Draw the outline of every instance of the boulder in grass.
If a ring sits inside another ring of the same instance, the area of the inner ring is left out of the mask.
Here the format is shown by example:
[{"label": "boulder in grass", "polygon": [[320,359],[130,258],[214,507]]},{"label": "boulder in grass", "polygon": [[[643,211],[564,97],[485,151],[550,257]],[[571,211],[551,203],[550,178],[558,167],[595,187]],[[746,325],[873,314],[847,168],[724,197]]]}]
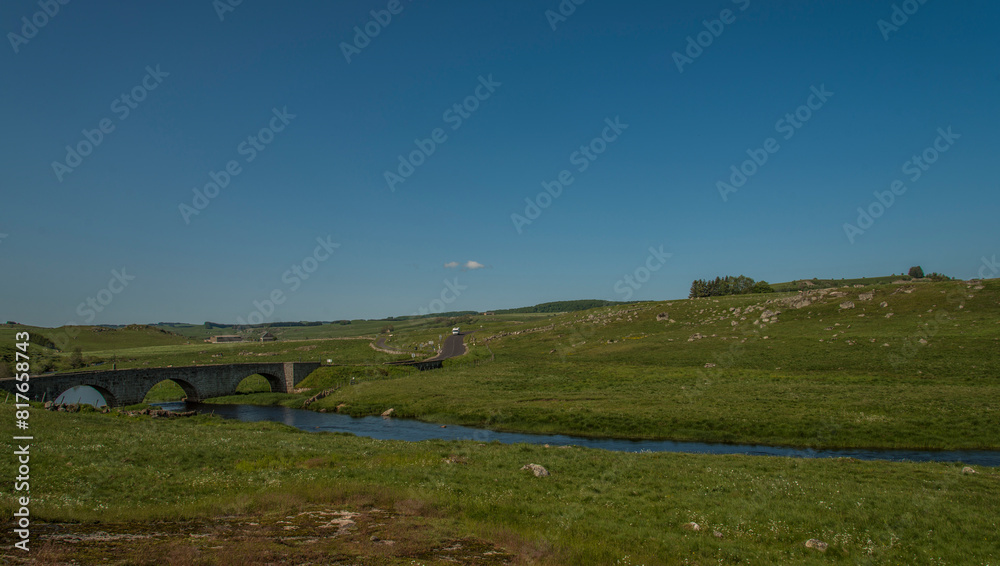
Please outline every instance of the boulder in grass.
[{"label": "boulder in grass", "polygon": [[810,539],[805,542],[805,546],[812,549],[816,550],[820,552],[826,552],[829,544],[817,539]]},{"label": "boulder in grass", "polygon": [[523,470],[531,470],[535,477],[546,477],[550,475],[547,469],[540,465],[534,464],[527,464],[520,469]]}]

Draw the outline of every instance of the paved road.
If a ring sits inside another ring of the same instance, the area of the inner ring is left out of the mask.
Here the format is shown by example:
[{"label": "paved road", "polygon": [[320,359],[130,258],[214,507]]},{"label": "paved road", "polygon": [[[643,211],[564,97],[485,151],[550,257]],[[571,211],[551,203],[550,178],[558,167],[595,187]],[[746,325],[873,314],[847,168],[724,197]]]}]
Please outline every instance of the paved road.
[{"label": "paved road", "polygon": [[463,334],[453,335],[449,335],[445,340],[441,352],[436,356],[424,361],[438,361],[447,359],[453,357],[464,355],[467,351],[464,341],[464,332]]},{"label": "paved road", "polygon": [[385,344],[386,336],[381,336],[375,341],[374,346],[377,349],[383,350],[388,352],[400,354],[404,354],[409,353],[395,348],[390,347]]},{"label": "paved road", "polygon": [[[437,355],[433,357],[421,360],[413,360],[393,362],[387,362],[391,364],[401,364],[401,365],[440,361],[463,355],[467,353],[467,348],[464,343],[464,333],[456,335],[449,335],[445,338],[441,352]],[[375,341],[375,347],[385,350],[394,350],[385,344],[385,337],[381,337]],[[408,353],[401,351],[399,353]]]}]

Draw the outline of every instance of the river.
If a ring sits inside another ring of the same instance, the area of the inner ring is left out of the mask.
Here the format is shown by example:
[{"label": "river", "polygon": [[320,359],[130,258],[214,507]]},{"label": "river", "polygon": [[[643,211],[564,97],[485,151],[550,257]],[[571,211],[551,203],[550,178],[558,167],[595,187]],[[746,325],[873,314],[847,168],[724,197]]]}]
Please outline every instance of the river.
[{"label": "river", "polygon": [[736,454],[806,458],[830,458],[847,457],[862,460],[929,462],[953,462],[992,467],[1000,466],[1000,451],[938,451],[871,449],[815,449],[757,445],[746,445],[650,440],[601,439],[572,436],[500,432],[454,425],[443,426],[409,419],[370,417],[355,418],[345,415],[281,407],[246,405],[225,405],[177,402],[156,404],[162,408],[174,411],[196,411],[248,422],[274,421],[312,432],[343,432],[365,437],[388,440],[417,441],[433,439],[487,442],[569,445],[614,451],[631,452],[647,451],[710,454]]}]

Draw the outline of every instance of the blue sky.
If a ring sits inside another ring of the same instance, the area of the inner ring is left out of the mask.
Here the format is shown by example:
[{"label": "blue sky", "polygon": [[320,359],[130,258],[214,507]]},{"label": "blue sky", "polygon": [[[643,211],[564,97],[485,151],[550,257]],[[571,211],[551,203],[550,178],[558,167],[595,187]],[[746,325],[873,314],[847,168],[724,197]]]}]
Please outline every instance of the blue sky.
[{"label": "blue sky", "polygon": [[[626,2],[588,0],[558,20],[559,2],[372,1],[275,3],[246,0],[221,16],[212,1],[67,3],[49,18],[38,1],[12,0],[1,6],[0,109],[6,131],[0,140],[0,318],[41,325],[175,321],[282,321],[380,317],[426,311],[504,308],[577,298],[666,300],[686,297],[692,279],[739,273],[773,282],[812,277],[854,277],[904,272],[911,265],[969,279],[1000,250],[997,227],[1000,72],[1000,7],[991,2],[792,1]],[[228,167],[239,172],[209,200],[194,195]],[[752,173],[737,192],[719,191],[734,167]],[[565,170],[573,179],[554,199],[537,196]],[[386,171],[399,175],[400,157],[419,163],[403,182],[387,182]],[[897,179],[906,186],[880,211],[875,192],[888,193]],[[78,163],[65,146],[88,151],[87,132],[100,143]],[[799,125],[790,139],[779,123],[790,112]],[[914,181],[912,158],[932,158]],[[859,225],[859,207],[877,215]],[[535,218],[525,199],[545,206]],[[366,25],[378,35],[356,37]],[[46,24],[33,30],[22,18]]]}]

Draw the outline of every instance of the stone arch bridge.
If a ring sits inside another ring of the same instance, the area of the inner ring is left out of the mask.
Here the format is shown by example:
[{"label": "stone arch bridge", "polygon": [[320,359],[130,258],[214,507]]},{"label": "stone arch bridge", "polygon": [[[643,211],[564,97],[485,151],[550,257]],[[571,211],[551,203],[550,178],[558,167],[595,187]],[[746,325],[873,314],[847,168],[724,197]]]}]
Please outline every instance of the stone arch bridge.
[{"label": "stone arch bridge", "polygon": [[[28,396],[32,401],[54,400],[62,393],[76,386],[89,386],[101,393],[109,407],[137,404],[142,402],[146,394],[154,385],[165,380],[172,380],[183,388],[189,401],[198,401],[208,398],[235,394],[237,385],[249,375],[259,374],[267,379],[273,392],[288,393],[307,376],[322,365],[317,362],[281,362],[275,363],[253,363],[131,369],[66,373],[31,377]],[[0,389],[15,394],[17,381],[12,378],[0,380]]]}]

